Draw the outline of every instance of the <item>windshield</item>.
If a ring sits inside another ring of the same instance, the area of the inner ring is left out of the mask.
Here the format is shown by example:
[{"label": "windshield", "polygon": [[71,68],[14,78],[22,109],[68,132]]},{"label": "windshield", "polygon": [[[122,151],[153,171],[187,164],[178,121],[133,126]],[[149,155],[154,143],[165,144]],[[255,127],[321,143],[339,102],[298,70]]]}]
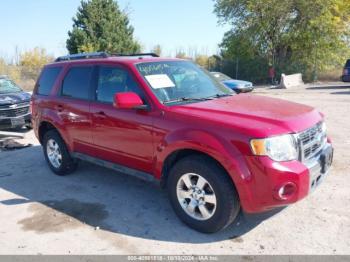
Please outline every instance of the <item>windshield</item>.
[{"label": "windshield", "polygon": [[12,81],[7,79],[0,79],[0,94],[9,93],[14,93],[23,91]]},{"label": "windshield", "polygon": [[211,72],[211,73],[214,77],[220,81],[225,81],[230,80],[232,79],[228,76],[222,73],[216,72]]},{"label": "windshield", "polygon": [[164,104],[185,103],[212,99],[219,97],[233,95],[233,91],[229,89],[214,79],[211,74],[192,62],[186,61],[164,61],[160,62],[153,62],[141,63],[137,65],[137,69],[143,76],[160,102]]}]

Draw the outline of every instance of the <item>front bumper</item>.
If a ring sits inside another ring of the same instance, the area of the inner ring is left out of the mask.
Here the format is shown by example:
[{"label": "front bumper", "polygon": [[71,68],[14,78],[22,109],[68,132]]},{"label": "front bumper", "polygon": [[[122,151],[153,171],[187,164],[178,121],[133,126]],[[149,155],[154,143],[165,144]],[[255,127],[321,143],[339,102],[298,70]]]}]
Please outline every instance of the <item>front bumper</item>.
[{"label": "front bumper", "polygon": [[[31,124],[31,115],[30,113],[28,114],[17,117],[5,118],[0,118],[0,129],[9,129]],[[24,120],[23,122],[22,119]],[[20,119],[21,121],[19,121]],[[23,123],[24,122],[24,125]]]},{"label": "front bumper", "polygon": [[254,88],[253,86],[248,86],[244,87],[241,87],[241,89],[240,87],[241,93],[246,93],[251,92],[255,89]]},{"label": "front bumper", "polygon": [[[242,206],[245,212],[252,213],[267,211],[274,208],[288,205],[297,202],[305,197],[313,191],[320,185],[327,175],[332,162],[333,150],[331,144],[327,143],[318,154],[308,161],[303,163],[299,161],[276,162],[267,157],[247,156],[246,159],[247,166],[251,174],[250,179],[244,181],[237,187],[241,200]],[[280,189],[286,186],[292,187],[292,194],[282,198],[280,196]],[[327,152],[327,159],[324,158]]]}]

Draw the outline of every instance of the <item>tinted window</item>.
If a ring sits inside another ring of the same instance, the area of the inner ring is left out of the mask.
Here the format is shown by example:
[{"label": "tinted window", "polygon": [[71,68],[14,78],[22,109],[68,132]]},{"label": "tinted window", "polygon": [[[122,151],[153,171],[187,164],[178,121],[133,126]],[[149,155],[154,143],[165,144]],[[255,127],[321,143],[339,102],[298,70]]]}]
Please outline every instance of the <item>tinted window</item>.
[{"label": "tinted window", "polygon": [[127,92],[136,92],[144,101],[144,96],[142,90],[138,86],[131,76],[126,70],[118,68],[112,67],[100,67],[99,72],[97,92],[97,101],[109,103],[113,103],[113,98],[116,93]]},{"label": "tinted window", "polygon": [[62,67],[49,67],[44,69],[38,82],[37,93],[37,94],[44,95],[49,95],[57,78],[61,71]]},{"label": "tinted window", "polygon": [[348,60],[347,61],[345,67],[350,67],[350,59]]},{"label": "tinted window", "polygon": [[92,67],[73,67],[75,68],[71,68],[64,79],[62,89],[62,95],[65,96],[80,99],[89,99],[89,95],[90,83],[92,71]]}]

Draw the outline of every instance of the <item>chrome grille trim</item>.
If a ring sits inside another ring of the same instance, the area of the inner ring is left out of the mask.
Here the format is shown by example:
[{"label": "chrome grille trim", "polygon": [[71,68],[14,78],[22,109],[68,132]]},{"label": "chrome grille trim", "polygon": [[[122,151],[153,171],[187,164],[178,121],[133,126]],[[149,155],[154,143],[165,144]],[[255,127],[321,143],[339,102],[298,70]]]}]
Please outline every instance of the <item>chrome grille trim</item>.
[{"label": "chrome grille trim", "polygon": [[323,122],[320,122],[315,125],[299,133],[298,133],[296,137],[299,145],[300,151],[300,161],[305,162],[309,160],[319,153],[325,145],[327,142],[327,137],[326,132],[322,132],[322,126]]},{"label": "chrome grille trim", "polygon": [[[30,103],[29,102],[25,102],[25,103],[14,104],[16,109],[18,108],[29,107],[30,105]],[[11,106],[13,105],[0,105],[0,111],[2,111],[12,109]]]},{"label": "chrome grille trim", "polygon": [[9,108],[5,110],[5,109],[0,110],[0,118],[2,119],[18,117],[27,115],[31,112],[29,112],[30,108],[28,104],[27,106],[25,106],[14,108]]}]

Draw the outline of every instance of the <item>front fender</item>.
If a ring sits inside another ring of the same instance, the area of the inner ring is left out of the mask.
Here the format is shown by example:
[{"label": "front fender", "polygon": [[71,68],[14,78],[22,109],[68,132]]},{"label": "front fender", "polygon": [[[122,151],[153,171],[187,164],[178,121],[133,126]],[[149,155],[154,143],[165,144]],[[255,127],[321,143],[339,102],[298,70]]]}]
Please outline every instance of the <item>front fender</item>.
[{"label": "front fender", "polygon": [[244,158],[238,149],[230,141],[218,136],[217,135],[203,130],[182,129],[171,133],[165,137],[156,147],[156,155],[155,174],[156,178],[160,179],[162,175],[163,165],[168,156],[177,151],[188,149],[198,151],[208,155],[214,159],[222,165],[228,173],[235,184],[240,183],[240,177],[244,175],[244,179],[249,179],[250,173],[245,164]]}]

